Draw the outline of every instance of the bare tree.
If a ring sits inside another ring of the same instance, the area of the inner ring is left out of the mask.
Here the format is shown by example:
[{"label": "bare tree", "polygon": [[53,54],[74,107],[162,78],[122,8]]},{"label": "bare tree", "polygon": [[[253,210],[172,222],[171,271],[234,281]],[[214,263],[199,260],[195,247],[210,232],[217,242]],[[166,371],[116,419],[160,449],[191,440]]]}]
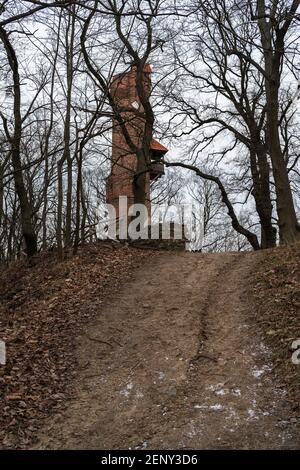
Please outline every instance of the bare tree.
[{"label": "bare tree", "polygon": [[[127,144],[136,158],[136,169],[133,181],[135,203],[145,203],[146,191],[145,191],[147,175],[150,168],[150,144],[152,139],[154,122],[154,114],[151,103],[151,86],[149,74],[145,74],[145,67],[151,59],[151,55],[160,45],[153,33],[153,24],[158,14],[161,2],[160,0],[153,1],[145,0],[138,2],[114,2],[109,0],[106,4],[104,13],[110,18],[115,36],[114,40],[122,53],[116,57],[115,68],[120,60],[126,58],[130,66],[136,68],[136,87],[141,105],[141,110],[132,110],[128,120],[124,117],[124,111],[130,111],[119,107],[110,90],[110,77],[102,74],[101,69],[88,53],[87,44],[87,34],[92,21],[96,15],[99,1],[95,1],[94,7],[84,24],[81,40],[83,53],[88,70],[97,82],[100,88],[106,95],[116,123],[120,126]],[[129,127],[135,125],[131,122],[133,114],[135,120],[142,120],[144,124],[142,134],[136,143],[128,131]]]},{"label": "bare tree", "polygon": [[22,231],[26,247],[26,251],[29,257],[33,256],[37,251],[37,238],[34,229],[32,219],[32,209],[24,182],[20,151],[22,132],[21,99],[20,78],[18,60],[13,46],[8,34],[2,25],[0,28],[0,38],[6,52],[8,62],[13,79],[13,115],[14,125],[13,134],[9,130],[6,117],[2,114],[1,115],[6,136],[10,144],[11,152],[11,158],[13,169],[14,180],[16,191],[20,204]]},{"label": "bare tree", "polygon": [[178,162],[174,163],[169,162],[165,162],[166,166],[170,167],[174,166],[184,168],[190,170],[194,172],[201,178],[215,183],[220,191],[223,202],[227,208],[228,214],[231,219],[232,226],[237,232],[246,237],[246,238],[254,250],[259,250],[260,246],[256,235],[252,232],[244,227],[239,221],[233,206],[228,197],[227,192],[223,184],[219,178],[213,175],[207,174],[202,171],[196,166]]},{"label": "bare tree", "polygon": [[[229,56],[233,55],[253,66],[260,75],[263,80],[266,122],[265,126],[267,147],[271,160],[275,187],[280,239],[282,243],[290,243],[300,238],[300,232],[293,200],[280,134],[280,124],[282,117],[279,113],[280,107],[280,88],[282,84],[283,74],[287,64],[293,74],[293,59],[290,60],[289,55],[293,56],[293,51],[287,51],[287,45],[291,46],[296,39],[293,35],[298,34],[293,31],[293,26],[297,20],[296,12],[300,4],[299,0],[295,0],[291,2],[285,2],[258,0],[255,4],[255,13],[253,6],[253,2],[249,0],[229,3],[221,2],[199,2],[199,8],[217,24],[222,36],[223,45]],[[243,28],[244,24],[254,24],[259,34],[260,41],[248,36],[248,29]],[[283,113],[287,113],[291,104],[290,100],[284,108]]]}]

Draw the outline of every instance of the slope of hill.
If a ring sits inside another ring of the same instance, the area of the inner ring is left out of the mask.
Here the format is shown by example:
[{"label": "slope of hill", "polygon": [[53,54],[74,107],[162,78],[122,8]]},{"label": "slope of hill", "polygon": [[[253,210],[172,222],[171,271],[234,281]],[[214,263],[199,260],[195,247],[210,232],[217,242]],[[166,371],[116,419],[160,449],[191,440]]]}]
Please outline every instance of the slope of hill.
[{"label": "slope of hill", "polygon": [[7,365],[0,368],[1,419],[0,434],[3,448],[292,448],[299,448],[299,414],[300,366],[291,362],[291,342],[299,337],[300,244],[257,253],[207,254],[142,250],[101,244],[84,248],[78,256],[58,264],[52,254],[40,256],[31,268],[20,262],[0,272],[0,338],[6,341],[8,353]]},{"label": "slope of hill", "polygon": [[58,262],[54,254],[45,254],[36,258],[34,267],[20,261],[0,270],[0,339],[6,342],[7,352],[7,363],[5,367],[0,366],[0,439],[3,448],[25,447],[36,434],[41,421],[50,413],[55,413],[63,406],[69,394],[67,386],[77,374],[74,350],[79,332],[101,309],[103,303],[109,302],[121,285],[128,280],[137,267],[154,253],[129,248],[102,244],[98,246],[88,246],[81,250],[79,255],[63,262]]},{"label": "slope of hill", "polygon": [[293,350],[291,348],[293,341],[300,339],[300,242],[292,245],[279,247],[273,250],[267,250],[260,254],[261,262],[257,264],[257,272],[253,281],[253,289],[257,308],[253,318],[255,323],[259,328],[264,340],[272,349],[274,360],[274,372],[278,381],[286,388],[288,394],[286,398],[300,419],[300,364],[293,364],[292,359]]}]

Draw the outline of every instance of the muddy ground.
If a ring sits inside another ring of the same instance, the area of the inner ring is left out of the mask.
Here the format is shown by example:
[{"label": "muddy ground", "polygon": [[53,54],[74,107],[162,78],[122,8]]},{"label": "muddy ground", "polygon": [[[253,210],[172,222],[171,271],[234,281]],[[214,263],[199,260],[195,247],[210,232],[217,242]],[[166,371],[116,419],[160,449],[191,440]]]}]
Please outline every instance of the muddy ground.
[{"label": "muddy ground", "polygon": [[98,313],[78,334],[74,351],[78,364],[76,374],[72,379],[73,395],[63,408],[46,419],[42,428],[37,432],[37,444],[29,446],[40,449],[173,449],[287,449],[300,447],[298,425],[299,421],[291,409],[285,388],[274,380],[273,367],[273,355],[253,319],[256,313],[252,295],[252,275],[260,261],[259,256],[253,253],[235,254],[200,254],[180,252],[161,254],[151,257],[136,270],[132,278],[103,302],[97,303],[97,295],[84,300],[87,312],[91,308]]}]

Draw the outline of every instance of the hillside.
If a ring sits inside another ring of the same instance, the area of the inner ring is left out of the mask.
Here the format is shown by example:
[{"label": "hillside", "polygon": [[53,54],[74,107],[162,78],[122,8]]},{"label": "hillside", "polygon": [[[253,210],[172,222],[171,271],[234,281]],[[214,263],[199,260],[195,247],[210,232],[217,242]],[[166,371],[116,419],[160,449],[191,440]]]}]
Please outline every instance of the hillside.
[{"label": "hillside", "polygon": [[274,373],[279,383],[286,388],[288,395],[285,399],[289,401],[291,407],[296,413],[300,420],[300,365],[293,364],[291,360],[292,352],[291,346],[293,341],[300,338],[300,243],[286,247],[279,247],[273,250],[267,250],[260,255],[262,261],[257,264],[257,273],[253,282],[254,293],[257,309],[253,317],[254,324],[258,325],[260,331],[266,344],[270,346],[272,350],[274,365]]},{"label": "hillside", "polygon": [[2,270],[0,276],[0,338],[7,342],[8,364],[0,368],[1,394],[1,430],[2,448],[279,448],[299,448],[299,420],[300,366],[292,363],[290,346],[293,340],[300,337],[299,322],[300,245],[257,253],[199,254],[176,252],[158,252],[101,244],[84,248],[75,258],[58,263],[53,254],[36,257],[34,267],[18,262]]},{"label": "hillside", "polygon": [[63,407],[69,394],[68,385],[77,374],[74,350],[78,336],[86,324],[101,311],[102,303],[109,303],[121,284],[128,280],[136,268],[153,254],[133,249],[102,244],[101,247],[89,246],[80,251],[79,255],[63,262],[58,262],[54,254],[50,253],[36,258],[34,267],[22,262],[18,262],[0,272],[0,338],[6,342],[8,359],[6,367],[0,367],[0,421],[0,437],[3,448],[24,447],[32,441],[36,435],[42,420],[50,413],[58,412]]}]

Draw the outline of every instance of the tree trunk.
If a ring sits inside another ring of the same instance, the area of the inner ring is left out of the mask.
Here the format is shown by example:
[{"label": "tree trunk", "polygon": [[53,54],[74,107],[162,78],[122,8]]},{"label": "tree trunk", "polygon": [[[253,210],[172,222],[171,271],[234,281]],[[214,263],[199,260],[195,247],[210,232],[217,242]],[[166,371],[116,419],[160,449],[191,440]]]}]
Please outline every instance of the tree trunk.
[{"label": "tree trunk", "polygon": [[75,254],[77,253],[80,239],[80,226],[81,204],[82,181],[82,171],[83,153],[84,141],[82,141],[79,146],[77,172],[77,177],[76,200],[76,216],[75,227],[74,246],[73,253]]},{"label": "tree trunk", "polygon": [[65,247],[70,247],[71,243],[72,213],[72,187],[73,173],[72,165],[73,163],[70,150],[70,130],[71,118],[72,96],[73,77],[74,69],[74,49],[75,27],[75,6],[72,7],[72,15],[70,19],[70,40],[67,39],[67,46],[66,50],[67,56],[67,106],[64,133],[64,143],[65,147],[64,152],[64,157],[67,162],[67,185],[66,206]]},{"label": "tree trunk", "polygon": [[134,202],[136,204],[141,204],[146,205],[146,187],[147,167],[146,163],[143,148],[137,152],[136,157],[137,157],[136,174],[133,182]]},{"label": "tree trunk", "polygon": [[[64,124],[64,149],[63,154],[58,163],[58,191],[57,234],[58,254],[59,258],[63,257],[62,223],[63,221],[63,167],[65,162],[67,161],[67,191],[66,204],[65,227],[64,241],[65,247],[69,247],[71,243],[71,228],[72,206],[72,160],[70,150],[70,134],[71,112],[72,95],[73,75],[73,58],[74,46],[75,24],[75,14],[68,18],[69,21],[65,36],[66,40],[67,82],[67,91],[66,114]],[[69,39],[69,29],[71,30]]]},{"label": "tree trunk", "polygon": [[13,103],[14,123],[14,132],[10,139],[12,164],[14,172],[14,182],[17,195],[19,199],[21,215],[22,234],[25,242],[27,256],[29,257],[33,256],[37,251],[37,238],[33,227],[32,218],[32,210],[27,193],[24,182],[21,159],[20,153],[20,149],[22,130],[21,105],[20,80],[18,65],[18,61],[15,52],[7,34],[3,27],[0,27],[0,38],[4,45],[9,63],[13,76],[14,104]]},{"label": "tree trunk", "polygon": [[61,24],[61,13],[59,16],[56,45],[54,53],[53,66],[51,79],[50,100],[50,120],[48,129],[46,133],[44,153],[45,163],[44,183],[43,192],[43,198],[42,221],[42,245],[44,251],[47,247],[47,222],[48,200],[49,175],[49,147],[54,121],[54,92],[55,80],[56,68],[58,57],[59,47],[59,43]]},{"label": "tree trunk", "polygon": [[256,209],[259,217],[261,228],[261,249],[271,248],[276,246],[276,229],[272,224],[272,203],[270,193],[270,171],[267,159],[267,154],[261,143],[254,144],[250,150],[250,162],[253,185],[253,196],[255,200]]},{"label": "tree trunk", "polygon": [[[272,163],[273,174],[275,185],[280,241],[282,243],[291,243],[300,238],[300,231],[298,223],[286,165],[281,147],[279,127],[279,92],[282,66],[282,62],[284,55],[284,42],[287,29],[276,27],[273,31],[273,26],[272,22],[266,20],[266,8],[264,0],[257,0],[258,22],[264,58],[265,86],[266,96],[266,126],[268,146]],[[298,2],[294,2],[293,8],[297,8]]]},{"label": "tree trunk", "polygon": [[295,210],[292,193],[288,176],[288,173],[281,147],[278,122],[278,97],[279,87],[277,83],[272,80],[266,80],[267,114],[267,129],[269,150],[272,163],[273,174],[275,185],[280,241],[282,243],[291,243],[300,238],[300,232]]},{"label": "tree trunk", "polygon": [[58,186],[57,193],[57,213],[56,230],[56,234],[58,254],[59,259],[63,259],[63,252],[62,229],[62,216],[63,196],[63,192],[62,169],[62,162],[60,159],[57,165],[57,182]]}]

